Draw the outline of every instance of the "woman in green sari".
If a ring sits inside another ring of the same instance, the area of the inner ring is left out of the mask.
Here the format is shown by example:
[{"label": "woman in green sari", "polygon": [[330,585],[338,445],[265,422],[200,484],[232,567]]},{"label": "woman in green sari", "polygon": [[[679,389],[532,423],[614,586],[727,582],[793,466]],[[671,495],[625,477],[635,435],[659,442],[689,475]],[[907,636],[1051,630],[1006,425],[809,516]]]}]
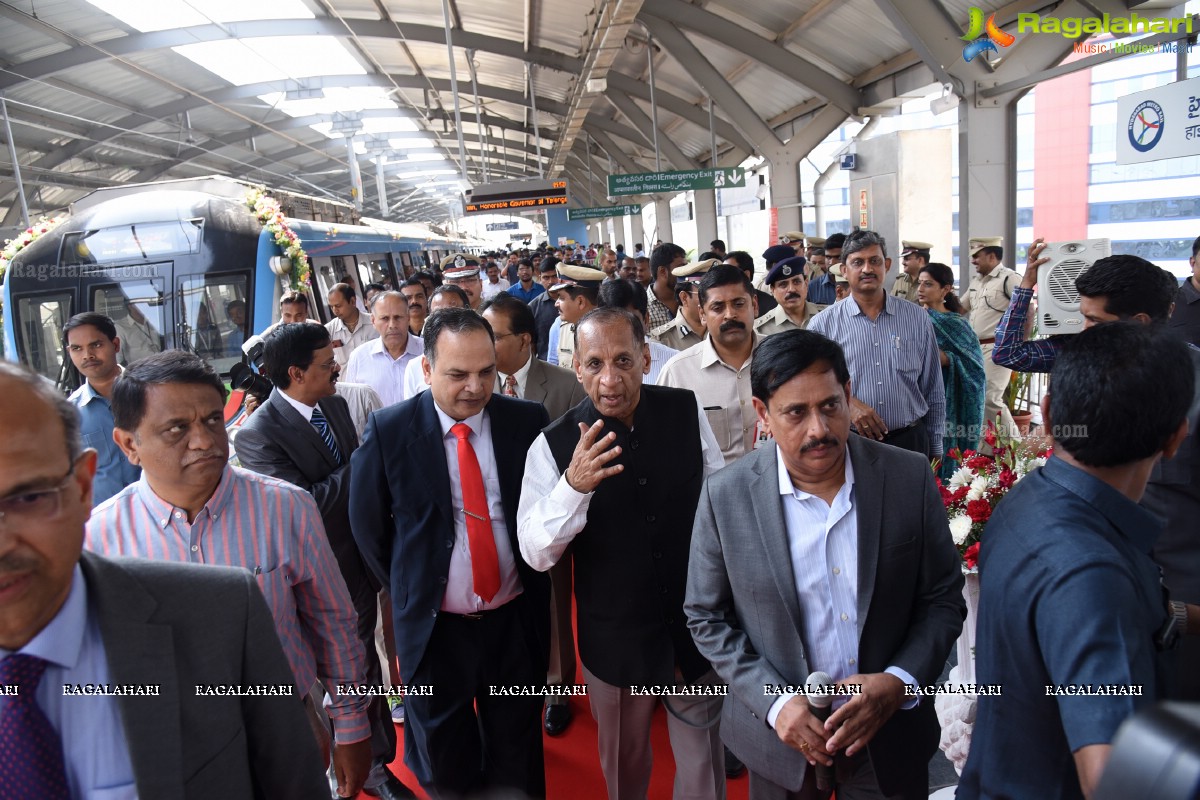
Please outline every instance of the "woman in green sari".
[{"label": "woman in green sari", "polygon": [[[986,380],[980,343],[971,326],[961,313],[962,307],[953,290],[953,273],[949,267],[940,263],[930,263],[920,271],[917,286],[917,301],[927,309],[934,326],[942,370],[946,402],[946,418],[943,453],[947,454],[954,450],[977,449],[981,437]],[[944,454],[937,474],[945,484],[960,465]]]}]

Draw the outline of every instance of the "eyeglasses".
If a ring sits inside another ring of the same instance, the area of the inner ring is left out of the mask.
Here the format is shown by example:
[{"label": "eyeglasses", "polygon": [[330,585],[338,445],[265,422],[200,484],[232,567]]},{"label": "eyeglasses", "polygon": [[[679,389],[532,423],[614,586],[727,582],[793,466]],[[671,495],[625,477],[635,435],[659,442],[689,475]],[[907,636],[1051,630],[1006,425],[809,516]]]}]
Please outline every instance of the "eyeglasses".
[{"label": "eyeglasses", "polygon": [[70,484],[78,463],[76,458],[67,472],[54,488],[25,491],[0,499],[0,528],[7,528],[10,524],[18,526],[41,522],[52,521],[58,517],[62,509],[61,494]]}]

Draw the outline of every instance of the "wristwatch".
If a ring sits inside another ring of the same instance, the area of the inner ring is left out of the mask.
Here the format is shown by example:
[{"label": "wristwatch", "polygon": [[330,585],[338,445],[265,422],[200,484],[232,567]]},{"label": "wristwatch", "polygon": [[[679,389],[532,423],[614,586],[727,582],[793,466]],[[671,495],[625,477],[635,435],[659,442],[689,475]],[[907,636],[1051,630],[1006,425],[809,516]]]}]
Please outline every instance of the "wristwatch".
[{"label": "wristwatch", "polygon": [[1174,649],[1187,628],[1187,608],[1185,603],[1177,601],[1171,601],[1167,602],[1168,619],[1156,638],[1160,650]]}]

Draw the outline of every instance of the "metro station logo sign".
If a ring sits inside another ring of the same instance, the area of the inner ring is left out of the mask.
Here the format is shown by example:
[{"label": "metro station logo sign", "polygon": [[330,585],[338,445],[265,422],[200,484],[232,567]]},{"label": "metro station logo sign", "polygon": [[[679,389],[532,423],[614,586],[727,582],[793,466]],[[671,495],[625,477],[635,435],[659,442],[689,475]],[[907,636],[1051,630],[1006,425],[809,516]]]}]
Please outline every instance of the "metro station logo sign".
[{"label": "metro station logo sign", "polygon": [[995,24],[995,14],[988,16],[985,25],[984,20],[984,12],[979,7],[970,7],[969,12],[968,30],[960,39],[968,42],[963,51],[963,57],[966,62],[970,62],[977,56],[988,51],[999,53],[997,46],[1008,47],[1015,41],[1015,37],[1002,30]]}]

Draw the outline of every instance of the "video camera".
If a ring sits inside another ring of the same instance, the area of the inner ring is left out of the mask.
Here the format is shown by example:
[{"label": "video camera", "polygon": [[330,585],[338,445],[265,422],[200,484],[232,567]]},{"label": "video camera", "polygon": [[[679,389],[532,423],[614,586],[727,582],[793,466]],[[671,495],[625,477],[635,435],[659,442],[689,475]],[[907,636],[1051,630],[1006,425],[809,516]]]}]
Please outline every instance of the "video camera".
[{"label": "video camera", "polygon": [[232,388],[245,392],[255,397],[259,403],[265,402],[273,388],[273,384],[263,373],[263,361],[264,341],[260,335],[255,335],[243,342],[242,349],[247,362],[239,362],[230,369],[230,381]]}]

